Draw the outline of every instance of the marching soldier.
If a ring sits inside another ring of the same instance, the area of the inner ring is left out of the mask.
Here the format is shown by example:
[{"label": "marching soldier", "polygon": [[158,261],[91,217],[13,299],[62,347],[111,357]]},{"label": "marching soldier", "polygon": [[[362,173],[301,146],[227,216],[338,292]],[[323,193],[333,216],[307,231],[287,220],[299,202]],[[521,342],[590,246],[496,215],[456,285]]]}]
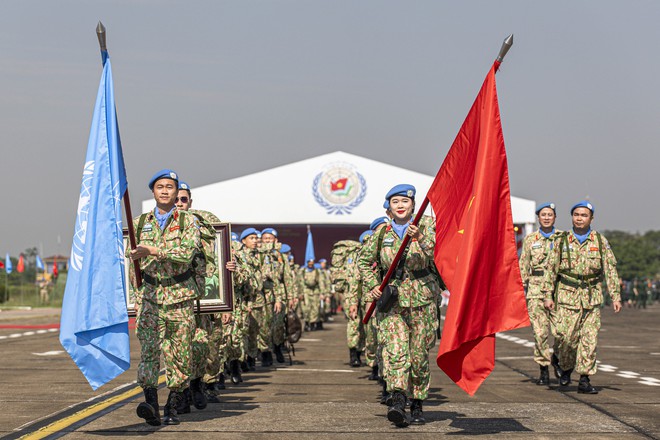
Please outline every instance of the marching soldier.
[{"label": "marching soldier", "polygon": [[300,276],[304,298],[305,305],[304,314],[305,314],[306,328],[312,331],[323,329],[322,322],[320,316],[320,304],[321,292],[324,291],[324,278],[319,269],[315,267],[314,260],[308,260],[306,266],[302,267],[300,271]]},{"label": "marching soldier", "polygon": [[[540,375],[536,385],[549,385],[549,365],[556,365],[556,355],[550,356],[550,349],[548,341],[550,334],[555,335],[555,326],[554,313],[544,307],[543,302],[543,294],[541,290],[549,255],[553,247],[555,235],[562,232],[555,229],[556,211],[554,203],[545,203],[537,207],[536,212],[540,226],[539,230],[532,233],[525,237],[519,262],[522,279],[526,291],[527,307],[535,339],[534,360],[540,367]],[[555,352],[557,349],[557,338],[555,337]]]},{"label": "marching soldier", "polygon": [[337,293],[343,294],[344,302],[343,306],[348,320],[346,329],[347,345],[349,349],[349,365],[356,368],[361,366],[360,354],[364,349],[364,329],[361,321],[363,310],[359,306],[361,291],[358,287],[359,279],[359,273],[357,269],[357,255],[359,244],[363,242],[366,232],[360,236],[360,242],[349,240],[343,240],[334,244],[331,254],[333,265],[331,271],[333,284]]},{"label": "marching soldier", "polygon": [[143,388],[146,402],[140,403],[137,408],[137,415],[153,426],[161,425],[157,395],[158,378],[160,367],[160,355],[164,356],[167,386],[170,391],[164,410],[164,423],[170,425],[180,424],[177,409],[184,404],[184,390],[188,388],[191,371],[191,352],[192,338],[195,331],[194,312],[194,300],[198,295],[192,264],[193,259],[201,246],[200,233],[193,216],[177,210],[175,204],[178,193],[178,176],[173,170],[165,169],[155,174],[149,183],[149,188],[153,193],[156,204],[155,210],[133,219],[136,230],[137,247],[129,251],[132,260],[139,260],[143,283],[136,293],[137,316],[136,321],[136,332],[141,345],[141,354],[137,382]]},{"label": "marching soldier", "polygon": [[570,383],[570,375],[574,369],[580,375],[578,393],[597,394],[598,392],[590,383],[589,377],[597,372],[596,357],[597,338],[600,327],[600,309],[603,303],[602,281],[606,281],[615,314],[621,310],[620,284],[616,268],[616,259],[606,238],[599,233],[591,229],[594,211],[593,205],[587,201],[581,201],[572,207],[571,212],[573,226],[572,230],[558,235],[549,259],[542,290],[544,294],[544,306],[550,310],[556,310],[556,330],[559,341],[558,350],[560,373],[560,385],[565,386]]},{"label": "marching soldier", "polygon": [[[430,269],[434,264],[433,256],[435,244],[435,225],[430,217],[424,217],[419,226],[411,225],[415,204],[415,187],[403,184],[392,188],[385,197],[392,215],[392,222],[373,236],[359,254],[358,264],[365,291],[371,300],[381,299],[380,283],[373,269],[374,262],[381,271],[387,271],[406,233],[411,237],[410,245],[402,259],[403,277],[390,283],[398,288],[398,297],[394,296],[389,306],[382,302],[379,311],[383,314],[379,326],[379,337],[383,342],[383,356],[384,374],[392,404],[387,411],[387,419],[399,427],[425,423],[421,403],[428,397],[430,381],[429,350],[435,343],[437,319],[436,310],[436,297],[440,290],[437,278]],[[410,420],[405,411],[407,392],[412,398]]]}]

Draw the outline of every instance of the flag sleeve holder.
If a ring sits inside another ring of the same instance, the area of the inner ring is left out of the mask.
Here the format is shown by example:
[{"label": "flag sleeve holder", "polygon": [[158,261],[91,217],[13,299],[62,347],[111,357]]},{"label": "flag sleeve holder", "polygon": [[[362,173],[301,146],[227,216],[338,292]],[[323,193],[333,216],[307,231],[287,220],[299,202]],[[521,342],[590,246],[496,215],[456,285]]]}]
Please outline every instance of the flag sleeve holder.
[{"label": "flag sleeve holder", "polygon": [[[124,205],[127,221],[128,232],[131,249],[136,249],[137,244],[130,201],[128,186],[123,196]],[[103,24],[99,21],[96,30],[98,40],[101,52],[102,61],[102,65],[105,66],[105,63],[108,57],[108,53],[106,41],[106,29]],[[139,260],[133,260],[134,269],[136,280],[136,284],[138,288],[142,286],[142,275],[140,269]]]},{"label": "flag sleeve holder", "polygon": [[[379,287],[381,293],[388,284],[402,256],[404,251],[410,240],[410,236],[406,234],[390,266]],[[501,48],[495,61],[495,69],[498,70],[503,60],[513,43],[513,34],[510,34],[503,42]],[[428,194],[424,199],[412,224],[417,226],[429,203]],[[372,316],[377,305],[377,301],[373,301],[365,314],[362,323],[367,324]]]}]

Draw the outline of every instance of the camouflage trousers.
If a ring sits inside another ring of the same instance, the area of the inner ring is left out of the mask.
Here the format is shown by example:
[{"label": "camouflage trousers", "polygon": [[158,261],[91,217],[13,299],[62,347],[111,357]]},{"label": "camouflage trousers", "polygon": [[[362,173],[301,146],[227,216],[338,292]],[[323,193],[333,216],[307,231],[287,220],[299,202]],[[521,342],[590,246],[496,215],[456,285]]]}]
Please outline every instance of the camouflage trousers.
[{"label": "camouflage trousers", "polygon": [[259,325],[259,336],[258,340],[262,340],[264,345],[268,348],[265,349],[259,348],[260,351],[267,351],[272,350],[272,326],[274,315],[274,304],[267,302],[262,310],[262,319]]},{"label": "camouflage trousers", "polygon": [[558,305],[556,315],[556,329],[558,341],[558,355],[560,367],[565,370],[573,368],[576,373],[582,375],[594,375],[597,371],[596,360],[597,338],[601,323],[601,309],[597,307],[590,309],[574,309]]},{"label": "camouflage trousers", "polygon": [[305,300],[305,307],[304,311],[305,317],[305,321],[308,323],[313,323],[320,322],[320,293],[316,292],[305,292],[304,298]]},{"label": "camouflage trousers", "polygon": [[269,350],[268,339],[270,339],[270,325],[265,332],[263,328],[265,309],[269,306],[264,306],[260,307],[251,307],[247,315],[246,327],[247,335],[246,350],[246,355],[256,359],[259,353],[260,352]]},{"label": "camouflage trousers", "polygon": [[[362,309],[359,306],[357,316],[354,320],[347,316],[348,321],[347,324],[347,343],[349,350],[354,348],[359,351],[363,351],[365,344],[365,327],[362,323],[363,313]],[[348,316],[348,309],[346,309],[346,313]]]},{"label": "camouflage trousers", "polygon": [[435,344],[435,327],[437,319],[435,302],[424,306],[403,308],[396,304],[389,313],[383,315],[378,328],[379,336],[382,340],[383,372],[387,385],[388,392],[398,391],[408,393],[411,398],[424,400],[428,397],[430,381],[429,356],[429,351]]},{"label": "camouflage trousers", "polygon": [[192,364],[191,379],[202,378],[206,371],[207,363],[210,353],[210,339],[209,337],[212,332],[213,326],[212,315],[204,314],[195,314],[196,329],[193,337],[192,346]]},{"label": "camouflage trousers", "polygon": [[224,357],[226,354],[226,346],[228,338],[228,332],[231,328],[231,325],[222,326],[221,314],[215,315],[208,315],[212,322],[212,330],[209,334],[208,338],[209,342],[208,345],[209,351],[204,372],[203,382],[208,383],[213,383],[217,381],[217,377],[224,369]]},{"label": "camouflage trousers", "polygon": [[284,303],[279,313],[273,312],[273,315],[271,323],[271,330],[272,342],[273,346],[277,346],[283,344],[285,340],[286,336],[285,320],[287,311]]},{"label": "camouflage trousers", "polygon": [[374,313],[368,323],[364,325],[365,339],[365,361],[370,368],[378,365],[382,370],[381,359],[381,350],[379,350],[378,335],[378,326],[379,318],[378,314]]},{"label": "camouflage trousers", "polygon": [[548,310],[544,307],[542,298],[527,298],[527,304],[528,312],[534,336],[535,343],[534,352],[534,361],[541,366],[549,366],[551,363],[551,355],[549,343],[549,337],[551,334],[554,338],[554,351],[558,351],[558,339],[556,335],[555,324],[555,312]]},{"label": "camouflage trousers", "polygon": [[182,391],[188,387],[192,364],[191,350],[192,340],[195,329],[195,324],[192,299],[172,305],[161,305],[147,301],[142,301],[137,311],[136,324],[136,333],[141,346],[141,359],[138,367],[137,384],[144,388],[157,387],[160,367],[160,356],[163,355],[166,373],[166,384],[169,389],[175,391]]},{"label": "camouflage trousers", "polygon": [[248,314],[247,309],[240,305],[238,305],[232,313],[232,321],[223,332],[223,337],[227,339],[224,352],[224,356],[225,360],[235,360],[244,361],[246,353],[247,318]]}]

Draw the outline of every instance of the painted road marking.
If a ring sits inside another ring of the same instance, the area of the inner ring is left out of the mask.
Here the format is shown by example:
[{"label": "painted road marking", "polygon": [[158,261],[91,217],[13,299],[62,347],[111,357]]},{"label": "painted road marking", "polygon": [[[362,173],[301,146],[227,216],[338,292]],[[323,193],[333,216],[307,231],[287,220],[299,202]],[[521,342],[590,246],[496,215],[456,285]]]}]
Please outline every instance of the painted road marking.
[{"label": "painted road marking", "polygon": [[[631,371],[620,371],[615,375],[627,379],[639,379],[637,382],[644,385],[653,386],[660,386],[660,380],[652,377],[640,377],[639,373]],[[504,334],[498,333],[495,336],[500,339],[506,340],[528,347],[533,347],[536,343],[524,339]],[[602,364],[597,360],[599,371],[613,373],[618,370],[618,367],[607,364]],[[625,349],[634,348],[640,348],[637,346],[603,346],[610,348],[621,348]],[[530,357],[512,357],[508,358],[496,358],[496,360],[504,360],[525,359]],[[652,355],[660,355],[660,353],[649,353]]]},{"label": "painted road marking", "polygon": [[[135,386],[129,390],[113,397],[101,401],[79,411],[69,416],[65,417],[31,433],[25,435],[19,438],[32,440],[41,439],[55,435],[63,431],[72,425],[83,421],[90,422],[102,414],[99,414],[110,407],[124,402],[144,392],[140,386]],[[159,385],[165,383],[165,375],[161,374],[158,381]]]},{"label": "painted road marking", "polygon": [[13,339],[25,336],[30,336],[39,335],[47,333],[59,332],[59,328],[49,328],[47,329],[43,329],[35,331],[28,331],[21,333],[15,333],[8,335],[4,335],[0,336],[0,340]]},{"label": "painted road marking", "polygon": [[64,351],[58,350],[52,350],[54,351],[49,351],[41,353],[32,353],[33,355],[42,356],[52,356],[62,354],[64,353]]}]

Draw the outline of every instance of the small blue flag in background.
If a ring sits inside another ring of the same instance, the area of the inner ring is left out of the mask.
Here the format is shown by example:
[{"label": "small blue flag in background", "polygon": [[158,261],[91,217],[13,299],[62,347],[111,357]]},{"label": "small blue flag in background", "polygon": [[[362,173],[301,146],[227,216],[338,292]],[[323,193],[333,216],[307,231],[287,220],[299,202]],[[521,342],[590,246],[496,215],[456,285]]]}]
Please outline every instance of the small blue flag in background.
[{"label": "small blue flag in background", "polygon": [[44,265],[42,260],[40,256],[38,255],[37,254],[35,265],[36,263],[36,268],[40,270],[44,270]]},{"label": "small blue flag in background", "polygon": [[82,372],[94,390],[118,376],[130,367],[130,353],[124,279],[124,250],[122,228],[121,201],[127,187],[127,182],[116,116],[111,65],[109,57],[103,53],[104,66],[94,110],[83,174],[68,274],[61,314],[60,342]]},{"label": "small blue flag in background", "polygon": [[309,260],[316,260],[315,256],[313,240],[311,229],[308,225],[308,231],[306,247],[305,256],[305,260],[304,265],[306,265]]},{"label": "small blue flag in background", "polygon": [[9,254],[8,253],[6,254],[5,267],[6,273],[8,274],[12,273],[13,268]]}]

